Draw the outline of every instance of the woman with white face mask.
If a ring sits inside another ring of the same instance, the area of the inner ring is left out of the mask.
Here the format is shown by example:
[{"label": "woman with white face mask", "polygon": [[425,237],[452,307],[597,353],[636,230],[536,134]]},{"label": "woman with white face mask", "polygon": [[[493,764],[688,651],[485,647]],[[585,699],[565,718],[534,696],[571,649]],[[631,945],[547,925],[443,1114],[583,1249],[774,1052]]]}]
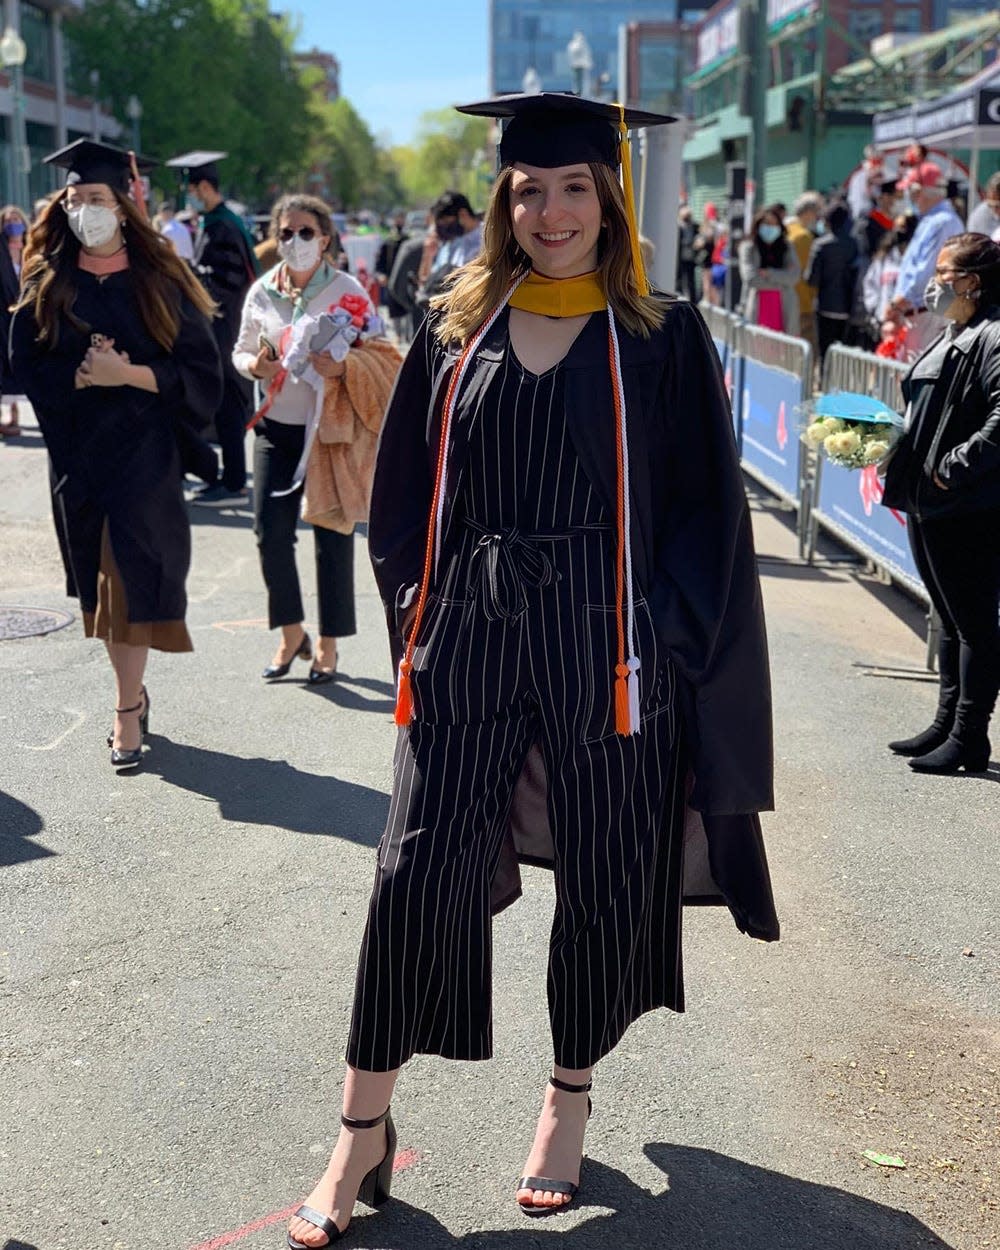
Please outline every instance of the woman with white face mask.
[{"label": "woman with white face mask", "polygon": [[21,290],[10,331],[11,364],[35,410],[50,457],[56,526],[71,592],[80,600],[86,636],[104,640],[116,680],[115,720],[109,740],[112,766],[131,769],[140,763],[151,703],[143,681],[149,648],[176,653],[193,649],[185,623],[185,581],[190,560],[190,529],[183,498],[180,442],[207,426],[222,395],[221,365],[209,319],[216,307],[204,289],[128,195],[138,172],[126,152],[82,139],[45,159],[68,170],[66,188],[54,196],[32,228],[24,251]]},{"label": "woman with white face mask", "polygon": [[[304,611],[294,552],[302,488],[281,495],[292,486],[305,443],[306,425],[317,401],[314,389],[305,381],[284,373],[280,360],[284,343],[298,317],[321,314],[347,294],[361,296],[373,313],[363,288],[354,278],[338,270],[329,249],[336,236],[327,204],[314,196],[294,194],[282,197],[273,208],[270,234],[277,244],[279,263],[254,283],[247,296],[232,361],[239,372],[257,382],[268,403],[266,414],[255,426],[254,471],[255,530],[268,597],[269,628],[281,628],[281,641],[261,677],[269,681],[284,677],[296,658],[312,662],[307,681],[314,685],[333,681],[337,666],[337,639],[356,633],[353,579],[354,535],[314,525],[320,635],[315,653],[304,623]],[[343,377],[347,366],[324,353],[311,355],[310,363],[323,380]]]}]

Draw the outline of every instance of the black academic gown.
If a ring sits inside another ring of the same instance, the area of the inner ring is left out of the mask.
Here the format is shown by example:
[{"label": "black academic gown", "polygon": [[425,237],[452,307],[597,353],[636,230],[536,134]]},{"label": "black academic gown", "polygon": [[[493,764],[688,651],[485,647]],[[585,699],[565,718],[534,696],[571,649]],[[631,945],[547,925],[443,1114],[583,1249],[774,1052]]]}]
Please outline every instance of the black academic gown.
[{"label": "black academic gown", "polygon": [[[647,598],[658,631],[678,670],[691,786],[685,848],[685,900],[692,903],[727,903],[740,930],[770,941],[779,931],[757,813],[773,808],[771,700],[765,627],[749,512],[721,367],[702,317],[688,302],[669,300],[662,328],[647,340],[618,331],[626,396],[631,480],[633,570],[638,593]],[[386,612],[394,658],[400,651],[400,626],[420,580],[440,435],[440,413],[448,379],[458,353],[440,346],[425,323],[403,364],[383,427],[373,486],[369,526],[370,553]],[[580,461],[611,516],[616,512],[616,462],[606,314],[593,314],[564,362],[566,420]],[[519,893],[515,857],[527,862],[551,862],[553,853],[546,818],[544,769],[533,753],[514,797],[508,846],[492,890],[497,908]],[[507,350],[507,316],[501,316],[471,361],[456,404],[449,458],[443,541],[446,545],[479,400]]]},{"label": "black academic gown", "polygon": [[[11,332],[12,363],[35,410],[51,461],[55,521],[67,570],[68,589],[86,611],[96,610],[102,528],[107,519],[111,545],[125,586],[130,622],[182,620],[186,609],[185,581],[190,561],[190,529],[182,492],[178,438],[205,428],[222,395],[220,359],[209,320],[184,298],[180,305],[180,329],[172,351],[167,354],[144,329],[130,274],[127,270],[102,279],[79,270],[73,311],[85,330],[61,318],[57,345],[51,350],[37,340],[37,328],[31,310],[23,307],[14,316]],[[74,375],[90,344],[90,334],[103,334],[135,364],[149,366],[157,377],[158,394],[129,387],[74,387]]]}]

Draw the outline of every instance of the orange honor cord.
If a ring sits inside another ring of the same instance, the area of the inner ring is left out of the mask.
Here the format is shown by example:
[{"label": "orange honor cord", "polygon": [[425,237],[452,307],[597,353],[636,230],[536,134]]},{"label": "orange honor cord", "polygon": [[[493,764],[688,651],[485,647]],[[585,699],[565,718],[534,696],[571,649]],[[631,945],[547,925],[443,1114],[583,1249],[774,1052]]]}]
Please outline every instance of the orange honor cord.
[{"label": "orange honor cord", "polygon": [[411,678],[415,649],[426,606],[432,574],[436,572],[439,559],[447,481],[447,461],[452,419],[457,394],[473,356],[520,283],[526,275],[522,275],[513,283],[498,306],[469,340],[454,368],[447,390],[442,412],[435,482],[428,523],[428,530],[421,584],[414,617],[398,672],[395,724],[406,726],[413,717]]},{"label": "orange honor cord", "polygon": [[148,219],[148,211],[145,196],[145,190],[138,169],[135,151],[128,151],[132,180],[132,186],[133,196],[142,216]]},{"label": "orange honor cord", "polygon": [[624,106],[619,103],[614,106],[618,108],[620,115],[619,124],[620,144],[621,182],[623,190],[629,231],[630,243],[636,286],[639,296],[646,296],[650,294],[650,286],[646,273],[640,245],[634,193],[631,152]]}]

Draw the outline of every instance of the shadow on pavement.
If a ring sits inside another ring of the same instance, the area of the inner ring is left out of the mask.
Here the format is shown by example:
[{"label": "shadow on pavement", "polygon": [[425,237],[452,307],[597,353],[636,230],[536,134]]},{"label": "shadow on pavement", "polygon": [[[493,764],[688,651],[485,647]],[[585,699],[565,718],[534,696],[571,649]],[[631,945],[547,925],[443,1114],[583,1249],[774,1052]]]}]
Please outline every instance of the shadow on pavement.
[{"label": "shadow on pavement", "polygon": [[[321,696],[336,705],[346,709],[380,713],[393,713],[395,706],[395,690],[391,683],[363,677],[354,677],[339,669],[335,681],[317,686],[303,686],[304,690],[311,695]],[[371,691],[374,697],[365,695],[364,691]]]},{"label": "shadow on pavement", "polygon": [[222,508],[190,505],[186,509],[191,526],[204,526],[209,525],[230,528],[253,529],[253,514],[250,504]]},{"label": "shadow on pavement", "polygon": [[27,841],[41,833],[44,828],[44,820],[38,812],[5,792],[0,792],[0,867],[52,856],[55,852]]},{"label": "shadow on pavement", "polygon": [[151,749],[143,757],[142,773],[160,777],[167,783],[216,801],[222,819],[248,824],[269,825],[292,832],[337,837],[373,848],[384,830],[390,800],[384,792],[333,777],[311,774],[294,768],[288,761],[240,757],[180,743],[154,733],[147,737]]},{"label": "shadow on pavement", "polygon": [[[545,1240],[569,1232],[574,1250],[675,1247],[691,1250],[946,1250],[952,1249],[914,1216],[835,1188],[813,1183],[757,1167],[707,1149],[651,1143],[644,1147],[645,1153],[664,1173],[661,1191],[654,1194],[634,1184],[624,1173],[588,1158],[584,1165],[584,1189],[573,1204],[576,1211],[571,1228],[558,1217],[524,1218],[525,1230],[479,1230],[455,1237],[429,1214],[396,1200],[375,1216],[352,1221],[352,1244],[390,1250],[437,1250],[451,1246],[470,1250],[535,1250]],[[604,1208],[589,1218],[580,1218],[589,1207]]]},{"label": "shadow on pavement", "polygon": [[9,1239],[3,1245],[0,1250],[40,1250],[34,1244],[15,1239]]}]

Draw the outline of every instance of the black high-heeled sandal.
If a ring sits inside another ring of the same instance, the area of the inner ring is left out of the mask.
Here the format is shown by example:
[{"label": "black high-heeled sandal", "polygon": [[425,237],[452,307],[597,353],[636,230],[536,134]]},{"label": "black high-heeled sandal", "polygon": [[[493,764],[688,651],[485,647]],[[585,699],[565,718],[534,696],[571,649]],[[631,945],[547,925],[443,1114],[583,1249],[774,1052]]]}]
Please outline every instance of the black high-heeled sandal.
[{"label": "black high-heeled sandal", "polygon": [[[149,713],[151,701],[145,686],[141,686],[141,694],[145,703],[145,709],[140,718],[140,728],[143,740],[148,733],[149,725]],[[109,748],[113,747],[114,736],[112,730],[107,736],[107,744]],[[141,703],[136,706],[143,706]]]},{"label": "black high-heeled sandal", "polygon": [[273,680],[287,675],[294,660],[298,658],[311,662],[313,657],[311,641],[307,632],[303,629],[303,638],[298,648],[289,661],[283,664],[269,664],[261,673],[262,678],[266,680]]},{"label": "black high-heeled sandal", "polygon": [[[579,1192],[579,1185],[566,1181],[534,1176],[523,1176],[517,1183],[517,1190],[545,1191],[567,1195],[571,1200]],[[545,1206],[529,1203],[517,1202],[523,1213],[531,1217],[553,1214],[568,1208],[572,1202],[565,1202],[552,1206]],[[570,1093],[589,1093],[592,1088],[592,1081],[575,1085],[564,1082],[553,1075],[549,1077],[549,1084],[560,1091]],[[592,1102],[588,1095],[588,1121],[592,1113]]]},{"label": "black high-heeled sandal", "polygon": [[[120,768],[125,768],[137,765],[142,760],[142,746],[148,728],[149,710],[149,698],[144,686],[141,691],[145,698],[131,708],[115,709],[117,715],[126,715],[141,710],[145,701],[145,709],[139,719],[140,731],[140,742],[138,748],[127,750],[112,747],[110,760],[113,767]],[[114,742],[112,737],[109,744]]]},{"label": "black high-heeled sandal", "polygon": [[[353,1130],[373,1129],[384,1122],[386,1127],[386,1151],[382,1160],[365,1175],[359,1188],[357,1199],[372,1208],[378,1208],[389,1200],[397,1141],[397,1134],[390,1114],[391,1106],[380,1116],[370,1120],[358,1120],[341,1115],[341,1124]],[[286,1237],[288,1250],[323,1250],[337,1241],[346,1233],[348,1225],[341,1231],[331,1217],[303,1204],[294,1213],[293,1218],[300,1218],[308,1222],[327,1235],[328,1241],[321,1247],[311,1247],[293,1238],[289,1232]]]}]

